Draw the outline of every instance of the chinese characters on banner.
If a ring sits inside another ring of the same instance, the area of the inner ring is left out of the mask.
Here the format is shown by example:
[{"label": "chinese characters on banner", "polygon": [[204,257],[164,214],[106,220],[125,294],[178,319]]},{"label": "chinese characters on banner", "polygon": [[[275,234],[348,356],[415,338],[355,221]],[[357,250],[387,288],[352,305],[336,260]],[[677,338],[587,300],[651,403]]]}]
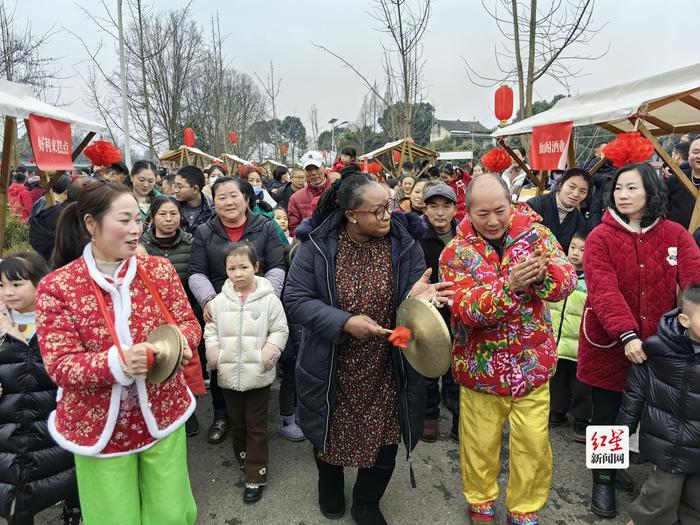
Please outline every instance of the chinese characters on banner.
[{"label": "chinese characters on banner", "polygon": [[629,465],[629,430],[627,426],[605,425],[587,426],[586,433],[586,467],[589,469],[626,469]]},{"label": "chinese characters on banner", "polygon": [[530,149],[530,160],[531,168],[535,170],[562,170],[566,168],[567,154],[573,123],[572,121],[532,127],[532,139]]},{"label": "chinese characters on banner", "polygon": [[40,170],[49,171],[73,170],[72,153],[72,140],[71,127],[68,123],[33,114],[29,118],[29,134],[37,166]]}]

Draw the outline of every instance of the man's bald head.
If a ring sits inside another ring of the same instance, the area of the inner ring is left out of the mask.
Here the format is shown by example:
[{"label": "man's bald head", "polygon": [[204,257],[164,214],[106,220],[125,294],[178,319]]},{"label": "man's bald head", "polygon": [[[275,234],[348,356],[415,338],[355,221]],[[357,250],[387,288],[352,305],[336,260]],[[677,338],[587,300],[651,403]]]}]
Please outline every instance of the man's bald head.
[{"label": "man's bald head", "polygon": [[472,180],[466,191],[465,202],[467,211],[473,227],[478,232],[487,240],[498,240],[503,238],[508,228],[512,211],[508,186],[502,178],[494,174],[485,174]]},{"label": "man's bald head", "polygon": [[490,173],[486,173],[476,178],[472,179],[466,190],[465,199],[466,210],[469,211],[473,207],[475,200],[484,198],[490,201],[497,197],[498,199],[502,195],[506,200],[508,205],[510,205],[510,191],[506,182],[497,174]]}]

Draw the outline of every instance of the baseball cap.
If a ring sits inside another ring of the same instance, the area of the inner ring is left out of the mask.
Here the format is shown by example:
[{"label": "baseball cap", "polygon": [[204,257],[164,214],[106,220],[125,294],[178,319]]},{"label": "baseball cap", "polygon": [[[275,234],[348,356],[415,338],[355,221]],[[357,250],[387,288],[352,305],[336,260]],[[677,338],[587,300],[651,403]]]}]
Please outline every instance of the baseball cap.
[{"label": "baseball cap", "polygon": [[324,159],[320,151],[309,151],[301,157],[302,168],[305,169],[309,166],[313,166],[318,167],[324,165]]},{"label": "baseball cap", "polygon": [[451,187],[444,183],[439,183],[434,185],[430,186],[426,189],[423,197],[423,201],[426,202],[431,198],[439,196],[449,200],[457,204],[457,196],[455,190]]}]

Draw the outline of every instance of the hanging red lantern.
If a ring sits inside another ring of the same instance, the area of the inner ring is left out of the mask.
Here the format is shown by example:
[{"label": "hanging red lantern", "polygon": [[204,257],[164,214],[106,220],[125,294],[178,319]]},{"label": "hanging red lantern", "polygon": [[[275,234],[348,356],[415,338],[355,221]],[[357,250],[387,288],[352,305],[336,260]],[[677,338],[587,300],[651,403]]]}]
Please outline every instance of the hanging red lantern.
[{"label": "hanging red lantern", "polygon": [[229,136],[231,144],[236,145],[238,141],[238,136],[236,131],[231,131],[229,134]]},{"label": "hanging red lantern", "polygon": [[495,91],[495,114],[502,126],[510,119],[513,113],[513,91],[508,85],[502,85]]},{"label": "hanging red lantern", "polygon": [[396,163],[400,162],[401,156],[401,152],[399,151],[393,151],[392,154],[392,158],[394,163]]},{"label": "hanging red lantern", "polygon": [[503,148],[493,148],[482,156],[480,160],[482,165],[486,167],[491,173],[499,173],[507,168],[512,164],[512,160],[507,151]]},{"label": "hanging red lantern", "polygon": [[184,134],[183,141],[184,145],[190,147],[194,147],[195,143],[195,137],[194,130],[189,127],[184,129]]},{"label": "hanging red lantern", "polygon": [[286,156],[288,149],[286,144],[282,144],[280,150],[283,156]]},{"label": "hanging red lantern", "polygon": [[620,168],[631,163],[643,162],[651,156],[654,150],[653,144],[645,138],[641,137],[640,132],[632,132],[617,135],[616,139],[608,143],[603,150],[603,154],[612,162],[614,167]]},{"label": "hanging red lantern", "polygon": [[93,165],[98,166],[110,166],[120,161],[121,159],[121,153],[119,149],[109,141],[95,141],[83,150],[84,155],[90,159]]}]

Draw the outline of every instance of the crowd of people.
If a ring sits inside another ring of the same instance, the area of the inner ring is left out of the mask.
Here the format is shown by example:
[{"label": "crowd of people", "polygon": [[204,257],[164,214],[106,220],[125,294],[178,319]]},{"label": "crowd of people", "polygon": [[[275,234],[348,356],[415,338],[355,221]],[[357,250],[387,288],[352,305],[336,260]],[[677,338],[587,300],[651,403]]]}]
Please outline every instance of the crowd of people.
[{"label": "crowd of people", "polygon": [[[549,496],[554,461],[548,429],[570,425],[572,442],[585,442],[587,425],[625,424],[639,433],[640,454],[655,467],[629,511],[634,525],[700,524],[700,232],[688,233],[694,201],[675,175],[648,162],[615,169],[606,164],[594,174],[575,166],[554,176],[547,191],[524,202],[526,150],[515,148],[519,160],[497,175],[477,164],[462,166],[403,163],[397,178],[372,165],[361,167],[355,149],[346,147],[328,167],[321,152],[307,151],[292,170],[278,165],[272,173],[250,164],[231,174],[223,164],[168,170],[146,160],[55,176],[48,197],[23,168],[15,171],[8,195],[12,211],[28,225],[32,252],[17,252],[0,261],[0,466],[0,514],[13,525],[31,524],[37,512],[63,500],[65,524],[193,524],[198,514],[188,475],[187,439],[202,431],[194,408],[208,390],[214,418],[205,425],[209,444],[231,442],[244,484],[242,500],[250,505],[262,499],[268,473],[268,414],[272,384],[279,379],[279,433],[292,442],[310,441],[318,474],[318,512],[329,520],[346,515],[344,468],[358,468],[349,514],[361,525],[387,524],[379,504],[391,479],[401,442],[408,458],[418,443],[438,440],[441,403],[451,414],[450,438],[458,443],[466,512],[473,523],[495,523],[503,427],[509,421],[509,478],[504,509],[512,525],[536,525]],[[452,369],[439,378],[423,378],[387,337],[402,301],[410,296],[432,302],[452,331]],[[610,519],[618,513],[614,489],[634,486],[625,470],[592,470],[591,511]],[[148,336],[163,324],[176,328],[180,347],[171,375],[152,382],[149,370],[169,355]],[[673,154],[695,186],[700,188],[700,139],[674,146]]]}]

